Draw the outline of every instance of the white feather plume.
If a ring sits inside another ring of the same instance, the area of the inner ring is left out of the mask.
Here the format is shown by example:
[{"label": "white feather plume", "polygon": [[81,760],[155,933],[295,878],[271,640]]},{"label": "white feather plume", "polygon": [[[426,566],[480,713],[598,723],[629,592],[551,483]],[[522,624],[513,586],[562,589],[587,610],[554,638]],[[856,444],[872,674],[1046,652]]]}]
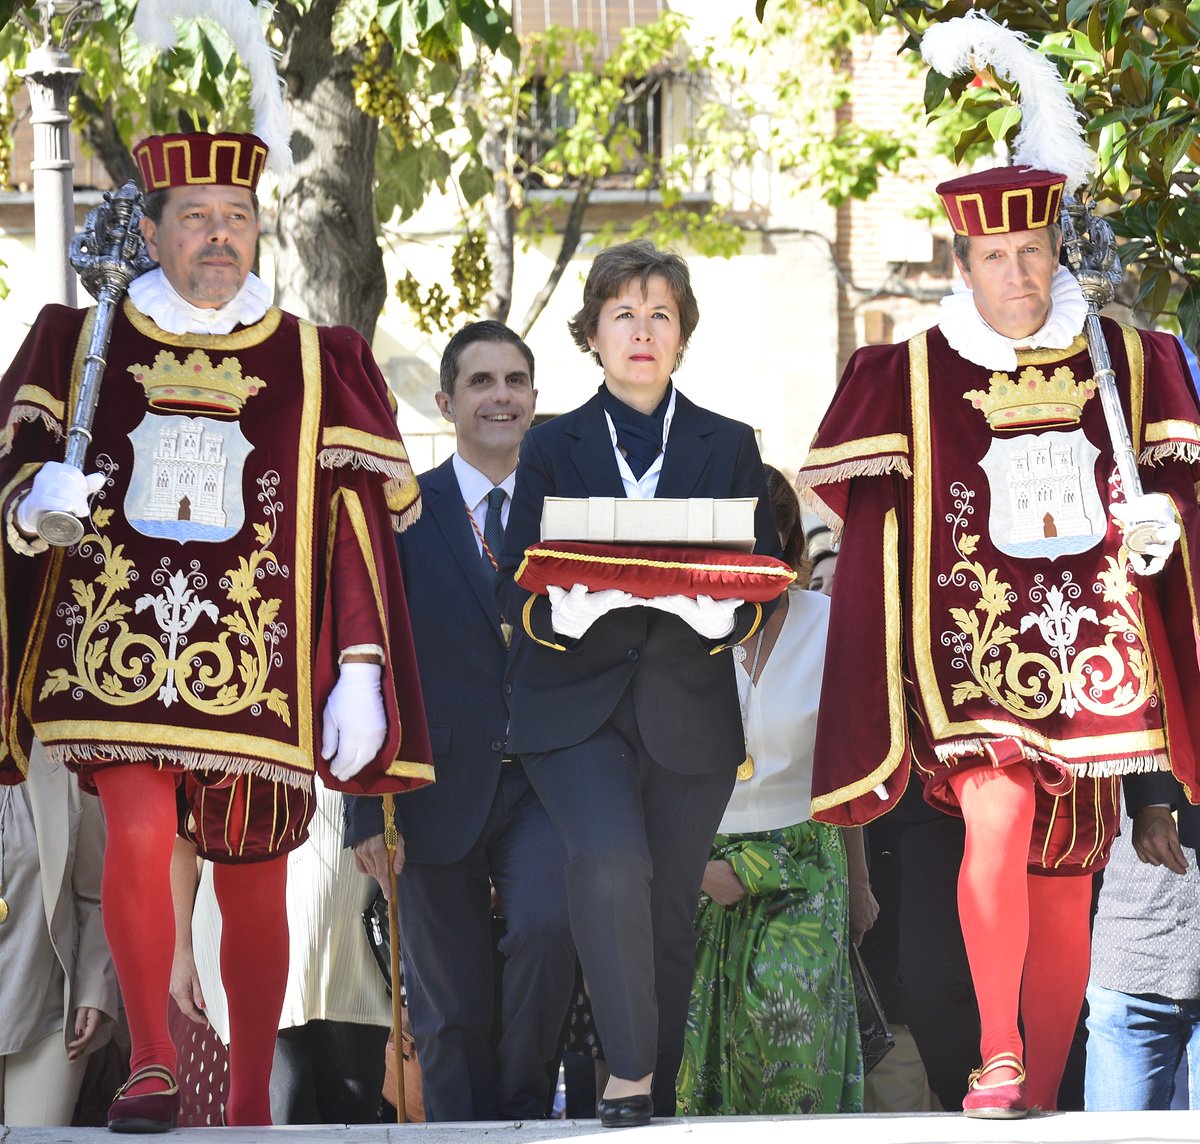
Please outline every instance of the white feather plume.
[{"label": "white feather plume", "polygon": [[922,53],[927,63],[947,78],[961,72],[990,68],[1000,77],[1019,86],[1022,122],[1013,151],[1014,163],[1063,174],[1066,178],[1065,191],[1069,195],[1093,178],[1096,157],[1085,141],[1080,115],[1052,61],[1031,48],[1026,37],[998,23],[976,9],[966,15],[929,27],[922,40]]},{"label": "white feather plume", "polygon": [[292,163],[288,118],[283,99],[284,85],[275,68],[276,53],[270,48],[263,31],[259,10],[251,0],[139,0],[134,17],[134,30],[139,39],[164,51],[173,47],[177,37],[174,21],[188,19],[208,19],[219,25],[228,35],[251,78],[252,87],[251,104],[254,114],[254,131],[268,147],[267,167],[278,173],[290,170]]}]

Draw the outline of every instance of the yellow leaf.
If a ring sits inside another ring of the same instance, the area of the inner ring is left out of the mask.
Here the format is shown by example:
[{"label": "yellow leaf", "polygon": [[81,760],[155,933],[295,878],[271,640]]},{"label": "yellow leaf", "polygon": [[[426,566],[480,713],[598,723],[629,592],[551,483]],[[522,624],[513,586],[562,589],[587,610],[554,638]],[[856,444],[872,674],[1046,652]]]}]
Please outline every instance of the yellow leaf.
[{"label": "yellow leaf", "polygon": [[979,539],[979,535],[965,535],[960,538],[959,545],[959,550],[965,557],[973,554],[978,544]]},{"label": "yellow leaf", "polygon": [[287,695],[278,689],[273,689],[267,696],[267,705],[269,709],[280,717],[286,726],[291,726],[290,710],[287,703]]},{"label": "yellow leaf", "polygon": [[110,521],[114,510],[110,508],[95,508],[91,514],[91,519],[94,526],[98,529],[102,529],[106,527]]},{"label": "yellow leaf", "polygon": [[264,548],[269,544],[272,538],[272,532],[270,528],[267,524],[258,521],[254,526],[255,533],[258,540],[259,547]]},{"label": "yellow leaf", "polygon": [[103,661],[107,650],[108,639],[104,637],[96,640],[88,647],[85,656],[85,663],[90,672],[94,673]]},{"label": "yellow leaf", "polygon": [[40,699],[44,699],[67,689],[70,684],[70,678],[66,669],[58,668],[49,672],[40,694]]}]

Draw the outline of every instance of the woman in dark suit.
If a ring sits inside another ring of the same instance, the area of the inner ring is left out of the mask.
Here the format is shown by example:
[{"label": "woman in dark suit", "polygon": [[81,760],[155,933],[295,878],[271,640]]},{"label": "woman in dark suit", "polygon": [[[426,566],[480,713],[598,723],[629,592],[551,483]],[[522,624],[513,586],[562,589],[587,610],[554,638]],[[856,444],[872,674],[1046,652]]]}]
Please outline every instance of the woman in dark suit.
[{"label": "woman in dark suit", "polygon": [[585,284],[583,307],[569,325],[573,338],[604,370],[599,392],[584,405],[530,431],[522,445],[498,588],[506,615],[518,634],[510,669],[511,705],[508,751],[518,755],[565,843],[571,923],[611,1076],[597,1110],[604,1126],[639,1125],[654,1115],[672,1116],[695,953],[694,915],[709,848],[746,751],[730,648],[754,632],[763,617],[758,605],[670,596],[647,599],[619,591],[551,590],[550,597],[529,595],[512,579],[527,547],[538,541],[544,497],[756,497],[756,552],[779,555],[762,463],[752,429],[690,403],[670,380],[699,317],[685,261],[640,239],[597,255]]}]

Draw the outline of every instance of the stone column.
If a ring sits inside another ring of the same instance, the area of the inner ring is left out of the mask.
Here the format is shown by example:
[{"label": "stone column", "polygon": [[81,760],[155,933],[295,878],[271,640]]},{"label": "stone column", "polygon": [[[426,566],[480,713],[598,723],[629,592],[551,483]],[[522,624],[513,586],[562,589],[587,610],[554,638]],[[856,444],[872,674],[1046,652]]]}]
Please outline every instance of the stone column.
[{"label": "stone column", "polygon": [[77,305],[76,276],[69,262],[69,245],[74,232],[73,169],[69,133],[70,127],[69,100],[82,72],[73,66],[67,53],[60,48],[45,45],[28,52],[26,69],[20,71],[30,94],[34,144],[33,173],[36,252],[42,275],[40,304],[53,302],[73,306]]}]

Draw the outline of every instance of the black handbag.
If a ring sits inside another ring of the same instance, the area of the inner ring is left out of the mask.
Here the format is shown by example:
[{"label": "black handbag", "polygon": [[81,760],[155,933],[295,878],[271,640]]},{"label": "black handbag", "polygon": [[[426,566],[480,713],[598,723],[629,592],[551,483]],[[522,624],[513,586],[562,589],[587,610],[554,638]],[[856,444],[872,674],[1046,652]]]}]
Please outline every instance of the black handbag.
[{"label": "black handbag", "polygon": [[850,958],[851,974],[855,996],[863,1060],[864,1076],[871,1071],[895,1045],[895,1038],[890,1032],[878,995],[858,948],[852,943],[850,947]]},{"label": "black handbag", "polygon": [[369,948],[384,978],[389,994],[391,993],[391,962],[389,932],[388,904],[380,887],[369,904],[363,911],[362,918]]}]

